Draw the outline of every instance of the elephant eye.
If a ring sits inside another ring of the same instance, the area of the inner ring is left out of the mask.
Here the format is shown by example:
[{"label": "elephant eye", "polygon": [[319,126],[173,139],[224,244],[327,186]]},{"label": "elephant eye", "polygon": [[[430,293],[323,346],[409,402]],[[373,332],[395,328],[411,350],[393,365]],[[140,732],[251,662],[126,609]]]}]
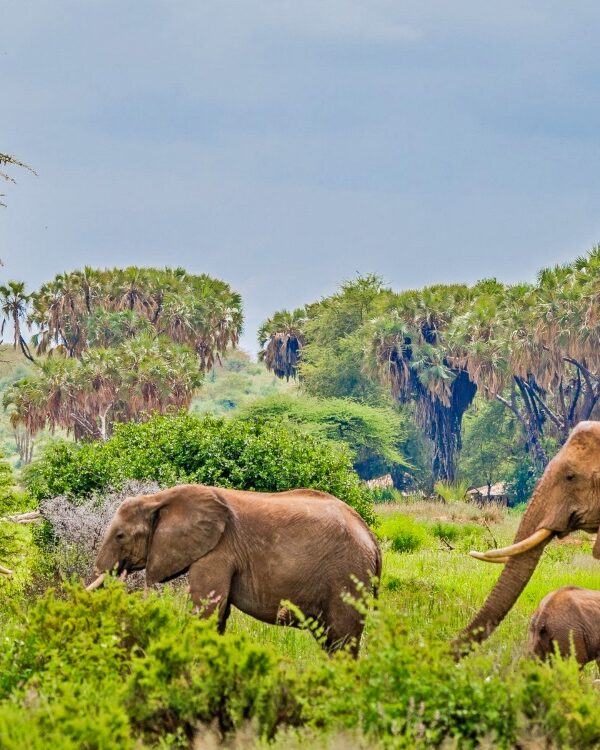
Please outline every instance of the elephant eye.
[{"label": "elephant eye", "polygon": [[572,473],[566,475],[566,480],[569,481],[573,481],[576,477],[576,475]]},{"label": "elephant eye", "polygon": [[125,537],[125,533],[122,531],[118,531],[115,535],[115,539],[118,541],[122,541]]}]

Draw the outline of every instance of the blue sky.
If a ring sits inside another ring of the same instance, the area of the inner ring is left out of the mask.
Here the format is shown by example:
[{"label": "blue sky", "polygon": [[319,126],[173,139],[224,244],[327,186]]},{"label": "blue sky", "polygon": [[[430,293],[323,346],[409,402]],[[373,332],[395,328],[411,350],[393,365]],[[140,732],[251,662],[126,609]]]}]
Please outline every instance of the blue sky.
[{"label": "blue sky", "polygon": [[247,320],[243,346],[254,350],[256,328],[274,309],[297,306],[332,292],[338,283],[359,273],[376,272],[397,289],[494,276],[507,282],[533,279],[539,266],[567,261],[600,241],[600,58],[597,51],[600,4],[593,2],[402,2],[398,0],[246,0],[0,0],[0,149],[33,165],[39,177],[14,173],[19,184],[6,187],[8,208],[0,211],[0,254],[5,278],[25,279],[32,288],[60,271],[88,265],[178,265],[224,278],[243,294]]}]

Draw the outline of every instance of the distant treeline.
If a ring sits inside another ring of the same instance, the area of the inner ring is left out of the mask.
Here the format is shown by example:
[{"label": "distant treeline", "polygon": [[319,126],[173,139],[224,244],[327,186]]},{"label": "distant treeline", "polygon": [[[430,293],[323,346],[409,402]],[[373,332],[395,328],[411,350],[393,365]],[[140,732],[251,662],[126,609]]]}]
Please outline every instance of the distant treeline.
[{"label": "distant treeline", "polygon": [[[462,445],[463,417],[476,398],[482,411],[481,399],[500,404],[518,430],[534,471],[546,465],[550,454],[578,421],[597,417],[600,394],[600,251],[600,246],[568,265],[541,270],[534,284],[505,285],[491,278],[472,285],[441,285],[397,293],[386,288],[378,276],[366,276],[342,285],[336,294],[291,312],[279,311],[263,324],[259,333],[260,356],[278,377],[300,377],[304,391],[317,396],[352,398],[365,403],[380,403],[389,395],[408,408],[432,445],[432,477],[453,480],[457,472],[457,457]],[[492,416],[499,422],[497,410]]]}]

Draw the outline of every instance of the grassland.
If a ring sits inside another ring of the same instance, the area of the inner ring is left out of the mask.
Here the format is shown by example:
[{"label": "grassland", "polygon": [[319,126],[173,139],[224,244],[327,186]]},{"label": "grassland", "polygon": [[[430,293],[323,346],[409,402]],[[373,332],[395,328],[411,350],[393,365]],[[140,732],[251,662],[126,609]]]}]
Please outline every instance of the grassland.
[{"label": "grassland", "polygon": [[[465,626],[481,605],[498,577],[502,566],[482,563],[467,554],[476,539],[482,549],[511,543],[519,521],[519,513],[493,508],[483,510],[468,504],[444,505],[440,503],[414,502],[401,506],[389,504],[379,506],[378,514],[381,521],[399,516],[412,518],[425,532],[425,542],[418,550],[404,553],[394,552],[391,541],[383,539],[384,559],[379,605],[382,610],[397,613],[414,637],[427,640],[451,639]],[[580,533],[548,546],[532,579],[508,616],[492,637],[477,650],[481,654],[488,655],[499,670],[509,679],[510,672],[526,652],[528,622],[539,601],[550,591],[568,583],[600,590],[600,563],[593,559],[589,534]],[[236,611],[229,622],[234,629],[251,633],[259,642],[270,643],[282,654],[305,660],[317,658],[320,650],[308,633],[261,624]],[[430,532],[438,528],[459,534],[446,542]],[[587,665],[584,680],[598,677],[596,665]],[[364,653],[369,651],[369,629],[367,625],[363,645]]]},{"label": "grassland", "polygon": [[[596,688],[597,666],[589,664],[580,675],[573,661],[540,667],[531,664],[525,651],[530,614],[547,592],[569,582],[600,589],[600,565],[592,559],[590,538],[583,534],[549,545],[529,585],[497,632],[457,666],[448,652],[448,642],[465,626],[492,588],[501,566],[483,564],[467,556],[470,548],[510,542],[520,518],[517,512],[420,501],[378,506],[379,531],[385,556],[378,607],[368,615],[360,659],[328,658],[308,632],[263,624],[234,610],[223,638],[202,630],[196,633],[182,585],[156,599],[122,592],[122,583],[88,594],[78,586],[65,592],[48,591],[48,578],[31,587],[29,571],[38,553],[25,541],[30,529],[20,529],[21,551],[2,561],[17,568],[17,576],[0,581],[0,622],[6,634],[0,653],[0,689],[6,697],[0,703],[0,730],[12,738],[6,748],[43,747],[49,728],[67,748],[216,748],[276,750],[312,747],[330,750],[374,748],[578,748],[600,747],[600,720]],[[39,744],[19,744],[33,725]],[[224,738],[214,717],[224,715],[229,727]],[[112,733],[117,716],[125,740]],[[79,718],[78,701],[83,700],[88,719]],[[18,603],[25,593],[24,610]]]}]

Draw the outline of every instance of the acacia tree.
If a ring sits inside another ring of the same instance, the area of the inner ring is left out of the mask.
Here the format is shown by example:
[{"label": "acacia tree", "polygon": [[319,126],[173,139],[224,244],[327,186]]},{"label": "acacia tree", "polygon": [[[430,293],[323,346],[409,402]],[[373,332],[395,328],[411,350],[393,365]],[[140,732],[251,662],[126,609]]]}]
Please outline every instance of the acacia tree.
[{"label": "acacia tree", "polygon": [[[0,178],[7,182],[15,184],[16,182],[14,178],[8,173],[4,171],[6,167],[16,166],[16,167],[25,169],[36,175],[36,173],[32,168],[14,157],[4,153],[0,153]],[[0,206],[5,207],[7,205],[0,200]],[[4,194],[0,193],[0,199],[4,197]]]},{"label": "acacia tree", "polygon": [[260,358],[270,370],[279,377],[300,377],[303,389],[311,395],[330,398],[352,398],[359,401],[375,404],[385,400],[385,395],[376,381],[362,368],[362,353],[364,345],[360,332],[366,322],[377,316],[391,293],[384,286],[381,278],[375,275],[366,275],[342,284],[335,294],[291,312],[281,310],[264,323],[259,332]]}]

